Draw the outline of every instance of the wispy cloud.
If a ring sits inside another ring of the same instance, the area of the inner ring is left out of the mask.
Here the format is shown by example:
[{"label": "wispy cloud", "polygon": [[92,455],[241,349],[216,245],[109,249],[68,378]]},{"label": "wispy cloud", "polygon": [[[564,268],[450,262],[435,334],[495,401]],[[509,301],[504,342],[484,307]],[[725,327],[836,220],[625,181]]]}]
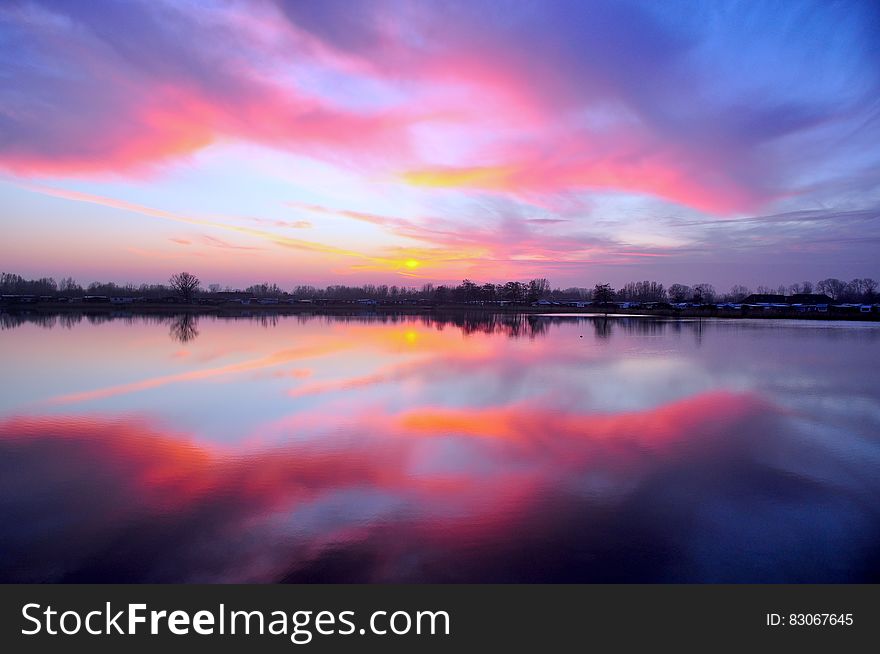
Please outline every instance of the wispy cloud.
[{"label": "wispy cloud", "polygon": [[[214,228],[261,239],[285,247],[371,261],[377,265],[398,265],[397,260],[381,257],[373,256],[352,250],[300,239],[296,239],[271,232],[242,226],[199,218],[116,199],[97,195],[37,185],[21,185],[25,190],[73,201],[90,203],[161,219],[187,224]],[[225,242],[219,239],[207,237],[212,245],[224,244]]]}]

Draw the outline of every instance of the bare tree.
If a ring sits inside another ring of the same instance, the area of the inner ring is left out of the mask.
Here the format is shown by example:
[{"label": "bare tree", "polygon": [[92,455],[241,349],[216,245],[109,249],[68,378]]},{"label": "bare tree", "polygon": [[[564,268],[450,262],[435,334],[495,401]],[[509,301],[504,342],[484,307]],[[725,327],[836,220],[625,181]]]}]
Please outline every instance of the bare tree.
[{"label": "bare tree", "polygon": [[878,282],[871,278],[866,278],[862,280],[864,289],[864,301],[868,302],[872,302],[875,298],[877,294]]},{"label": "bare tree", "polygon": [[621,299],[631,300],[645,302],[662,302],[667,300],[667,294],[662,284],[646,280],[639,282],[628,282],[618,293]]},{"label": "bare tree", "polygon": [[742,302],[745,298],[751,294],[749,288],[743,285],[734,285],[730,290],[728,294],[728,299],[733,302]]},{"label": "bare tree", "polygon": [[693,286],[693,301],[697,304],[706,303],[710,304],[715,301],[716,293],[714,286],[707,283],[703,283]]},{"label": "bare tree", "polygon": [[195,275],[187,272],[181,272],[175,274],[170,277],[169,281],[171,288],[187,302],[191,300],[194,293],[199,289],[200,281]]},{"label": "bare tree", "polygon": [[691,290],[689,286],[680,284],[672,284],[668,291],[670,302],[679,303],[685,302],[688,298]]},{"label": "bare tree", "polygon": [[835,278],[829,278],[820,281],[816,284],[816,288],[819,293],[824,293],[830,296],[834,300],[836,301],[841,299],[845,292],[847,284],[839,279]]},{"label": "bare tree", "polygon": [[67,278],[62,278],[58,285],[58,290],[63,293],[71,293],[78,292],[82,290],[81,286],[71,277],[65,277]]}]

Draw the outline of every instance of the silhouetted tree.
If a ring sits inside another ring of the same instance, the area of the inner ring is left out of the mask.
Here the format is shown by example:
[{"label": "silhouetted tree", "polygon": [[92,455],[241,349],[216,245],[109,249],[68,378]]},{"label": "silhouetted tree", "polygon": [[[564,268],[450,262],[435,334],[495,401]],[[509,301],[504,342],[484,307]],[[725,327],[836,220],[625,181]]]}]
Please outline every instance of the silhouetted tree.
[{"label": "silhouetted tree", "polygon": [[526,300],[529,304],[535,302],[543,298],[549,293],[550,289],[549,281],[545,278],[540,278],[536,279],[532,279],[528,284],[526,292]]},{"label": "silhouetted tree", "polygon": [[613,301],[614,297],[614,291],[610,284],[596,284],[592,293],[592,300],[598,305],[606,305]]},{"label": "silhouetted tree", "polygon": [[77,293],[82,291],[82,287],[71,277],[65,277],[67,278],[62,278],[58,285],[59,292],[66,293]]},{"label": "silhouetted tree", "polygon": [[200,285],[200,280],[194,275],[188,272],[182,272],[174,274],[170,277],[169,281],[171,288],[187,302],[191,300],[193,295],[198,289]]},{"label": "silhouetted tree", "polygon": [[842,299],[848,302],[872,302],[876,292],[877,282],[870,278],[855,278],[849,282],[844,290],[842,297],[837,299]]},{"label": "silhouetted tree", "polygon": [[847,284],[841,280],[836,278],[830,278],[819,281],[816,285],[817,293],[823,293],[835,300],[840,300],[846,291]]},{"label": "silhouetted tree", "polygon": [[667,297],[666,291],[661,283],[646,280],[639,282],[628,282],[618,293],[620,299],[643,302],[665,302]]},{"label": "silhouetted tree", "polygon": [[20,294],[32,294],[36,295],[56,293],[58,287],[56,281],[52,278],[42,278],[35,280],[26,280],[20,275],[9,273],[0,273],[0,289],[3,293]]},{"label": "silhouetted tree", "polygon": [[449,301],[451,294],[451,290],[448,286],[444,285],[440,285],[435,287],[433,293],[433,298],[436,302],[441,303],[445,303]]},{"label": "silhouetted tree", "polygon": [[790,295],[798,294],[809,294],[813,292],[813,284],[808,281],[803,281],[805,282],[792,284],[788,287],[788,291]]},{"label": "silhouetted tree", "polygon": [[716,296],[716,292],[713,285],[706,283],[702,283],[693,287],[693,300],[695,304],[708,303],[713,303]]},{"label": "silhouetted tree", "polygon": [[504,284],[500,289],[499,295],[501,296],[501,299],[514,303],[520,303],[525,299],[524,286],[521,282],[511,281]]},{"label": "silhouetted tree", "polygon": [[252,295],[260,297],[281,297],[285,292],[276,284],[270,284],[267,282],[264,283],[250,286],[244,290]]},{"label": "silhouetted tree", "polygon": [[876,299],[877,295],[878,282],[871,278],[863,278],[864,292],[864,296],[863,300],[866,302],[872,302]]},{"label": "silhouetted tree", "polygon": [[748,287],[741,285],[734,285],[730,290],[728,294],[726,299],[731,302],[740,302],[746,298],[751,293]]},{"label": "silhouetted tree", "polygon": [[689,286],[675,283],[670,286],[668,291],[669,301],[676,303],[682,303],[688,300],[691,294],[691,290]]},{"label": "silhouetted tree", "polygon": [[[363,298],[399,303],[430,301],[436,303],[459,302],[495,302],[502,300],[516,304],[531,303],[544,298],[563,302],[592,299],[603,305],[615,299],[646,302],[669,301],[676,303],[687,302],[712,303],[718,300],[738,302],[751,293],[745,286],[736,285],[719,298],[711,284],[699,284],[693,287],[675,283],[666,290],[661,283],[648,280],[628,283],[616,292],[609,284],[597,284],[593,290],[582,287],[552,288],[546,278],[536,278],[527,282],[511,281],[501,284],[483,283],[465,279],[458,286],[425,284],[420,288],[368,284],[361,286],[332,285],[322,288],[306,285],[294,286],[289,294],[276,284],[267,282],[250,286],[246,290],[234,289],[235,293],[298,299],[311,299],[321,302],[350,302]],[[817,292],[827,294],[836,302],[877,302],[878,282],[870,278],[855,278],[848,282],[835,278],[827,278],[814,285],[807,281],[774,288],[767,285],[758,286],[756,292],[760,294],[792,294]],[[200,282],[194,275],[184,272],[172,276],[169,286],[160,284],[120,285],[113,282],[93,282],[86,287],[89,294],[96,295],[137,297],[159,300],[174,292],[189,302],[199,290]],[[57,283],[53,278],[27,279],[12,273],[0,273],[0,290],[2,294],[48,296],[59,294],[70,296],[84,292],[83,288],[70,276]],[[220,284],[210,284],[210,294],[221,293]],[[223,290],[228,293],[234,290],[227,285]]]},{"label": "silhouetted tree", "polygon": [[469,279],[464,279],[460,285],[453,290],[453,295],[456,300],[462,302],[470,302],[477,299],[479,288],[476,283]]}]

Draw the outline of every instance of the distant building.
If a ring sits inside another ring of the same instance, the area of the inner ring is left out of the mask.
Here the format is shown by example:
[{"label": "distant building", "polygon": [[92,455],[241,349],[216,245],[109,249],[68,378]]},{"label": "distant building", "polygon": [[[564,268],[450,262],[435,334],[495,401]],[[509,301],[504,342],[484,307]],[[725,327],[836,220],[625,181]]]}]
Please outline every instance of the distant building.
[{"label": "distant building", "polygon": [[829,304],[833,302],[833,299],[824,294],[795,294],[789,297],[788,300],[791,304],[807,304],[812,305]]},{"label": "distant building", "polygon": [[788,299],[785,295],[777,294],[751,294],[742,301],[743,304],[782,304],[787,303]]},{"label": "distant building", "polygon": [[824,294],[807,294],[803,293],[788,296],[777,294],[751,294],[742,301],[742,304],[759,305],[828,305],[833,303],[833,299]]},{"label": "distant building", "polygon": [[35,303],[37,300],[36,296],[30,295],[25,295],[10,294],[6,295],[2,295],[2,302],[10,304],[26,304]]}]

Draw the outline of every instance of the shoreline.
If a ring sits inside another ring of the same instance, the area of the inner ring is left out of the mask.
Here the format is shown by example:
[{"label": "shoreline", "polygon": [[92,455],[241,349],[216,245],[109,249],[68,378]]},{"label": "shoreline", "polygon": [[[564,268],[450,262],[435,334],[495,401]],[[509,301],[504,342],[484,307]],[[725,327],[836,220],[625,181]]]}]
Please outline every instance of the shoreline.
[{"label": "shoreline", "polygon": [[166,315],[186,314],[225,317],[264,315],[346,315],[350,316],[403,314],[409,315],[460,314],[514,314],[554,316],[635,317],[681,319],[707,318],[781,320],[814,320],[880,322],[880,311],[866,312],[830,309],[826,311],[766,310],[760,308],[720,309],[714,307],[679,309],[615,308],[605,311],[594,308],[475,305],[409,305],[385,304],[359,306],[348,303],[326,304],[293,304],[217,305],[170,303],[143,303],[133,304],[36,302],[24,304],[0,304],[0,313],[50,315],[69,314]]}]

